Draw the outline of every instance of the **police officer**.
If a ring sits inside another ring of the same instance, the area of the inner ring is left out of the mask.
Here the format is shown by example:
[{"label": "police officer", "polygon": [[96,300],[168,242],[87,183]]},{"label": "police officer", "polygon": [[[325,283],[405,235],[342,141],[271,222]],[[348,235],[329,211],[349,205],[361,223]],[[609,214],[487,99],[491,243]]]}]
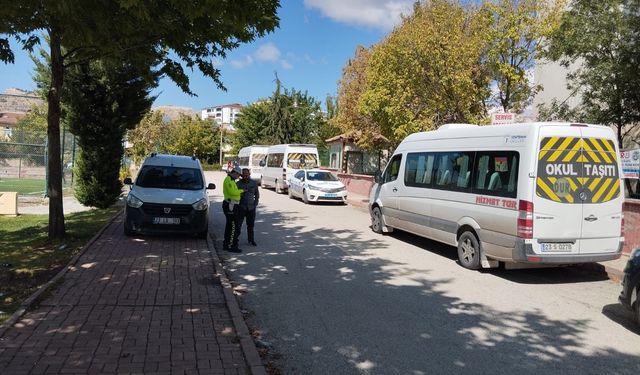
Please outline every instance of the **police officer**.
[{"label": "police officer", "polygon": [[242,176],[241,180],[237,181],[237,187],[245,191],[243,192],[241,197],[239,207],[239,218],[237,221],[237,229],[240,233],[244,219],[246,218],[248,239],[249,244],[253,246],[257,246],[254,236],[254,226],[256,214],[256,209],[259,202],[259,193],[257,183],[250,178],[250,170],[247,168],[242,168]]},{"label": "police officer", "polygon": [[232,252],[242,252],[238,247],[238,240],[240,232],[238,221],[241,217],[239,214],[239,206],[241,195],[244,191],[242,189],[238,188],[235,181],[238,179],[241,174],[241,169],[236,165],[228,174],[223,183],[223,193],[224,197],[223,204],[223,211],[225,215],[226,221],[223,245],[223,249]]}]

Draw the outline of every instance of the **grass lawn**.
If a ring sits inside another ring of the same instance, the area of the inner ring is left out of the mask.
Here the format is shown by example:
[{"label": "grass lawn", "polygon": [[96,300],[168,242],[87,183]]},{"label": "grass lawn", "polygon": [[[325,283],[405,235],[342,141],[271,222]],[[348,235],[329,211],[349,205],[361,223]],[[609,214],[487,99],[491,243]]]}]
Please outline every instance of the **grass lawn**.
[{"label": "grass lawn", "polygon": [[9,318],[14,311],[20,306],[21,302],[33,293],[38,287],[52,278],[97,232],[101,227],[121,209],[117,207],[68,214],[65,217],[66,235],[63,240],[49,241],[47,237],[48,215],[21,215],[17,217],[0,217],[0,323]]},{"label": "grass lawn", "polygon": [[0,181],[0,192],[17,192],[20,194],[44,194],[45,186],[45,180],[41,179],[29,179],[7,178],[2,178]]}]

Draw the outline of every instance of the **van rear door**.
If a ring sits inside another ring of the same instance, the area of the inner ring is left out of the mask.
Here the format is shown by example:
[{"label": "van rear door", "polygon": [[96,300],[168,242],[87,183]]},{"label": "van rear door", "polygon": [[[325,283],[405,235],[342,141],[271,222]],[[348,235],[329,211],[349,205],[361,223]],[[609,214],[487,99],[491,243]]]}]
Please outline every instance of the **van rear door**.
[{"label": "van rear door", "polygon": [[583,151],[582,155],[583,179],[583,193],[581,197],[583,202],[582,233],[580,243],[580,254],[611,253],[618,251],[620,243],[623,195],[621,191],[621,182],[619,173],[618,156],[613,138],[613,132],[607,128],[588,127],[582,129],[582,135]]},{"label": "van rear door", "polygon": [[577,198],[582,188],[581,180],[582,174],[582,167],[579,161],[582,155],[581,127],[557,126],[550,125],[540,127],[538,142],[538,158],[535,183],[535,193],[533,199],[534,212],[533,235],[533,247],[535,252],[545,254],[570,255],[577,255],[580,251],[580,244],[578,240],[582,235],[583,202]]}]

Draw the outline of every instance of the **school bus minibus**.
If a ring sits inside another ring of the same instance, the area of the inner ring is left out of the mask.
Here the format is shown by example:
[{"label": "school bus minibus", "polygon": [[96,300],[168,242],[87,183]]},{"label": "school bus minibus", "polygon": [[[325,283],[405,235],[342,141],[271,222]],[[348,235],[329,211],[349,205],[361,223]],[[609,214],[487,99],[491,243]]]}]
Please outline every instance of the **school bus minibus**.
[{"label": "school bus minibus", "polygon": [[611,128],[599,125],[559,123],[522,123],[518,124],[483,126],[468,124],[447,124],[434,131],[411,134],[403,140],[389,161],[383,173],[377,175],[370,194],[369,209],[373,232],[389,232],[396,228],[457,247],[460,265],[470,269],[497,267],[500,261],[513,268],[534,265],[554,265],[604,261],[619,258],[623,244],[623,187],[621,182],[619,150],[615,135]]}]

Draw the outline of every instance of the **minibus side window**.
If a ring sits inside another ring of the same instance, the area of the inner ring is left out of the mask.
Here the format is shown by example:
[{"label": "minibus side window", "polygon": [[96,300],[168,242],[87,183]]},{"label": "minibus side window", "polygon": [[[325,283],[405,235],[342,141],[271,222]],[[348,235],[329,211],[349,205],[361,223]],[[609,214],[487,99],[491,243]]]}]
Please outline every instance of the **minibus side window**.
[{"label": "minibus side window", "polygon": [[519,156],[517,152],[511,151],[499,151],[485,152],[479,151],[477,154],[476,172],[474,176],[473,192],[479,194],[499,196],[515,198],[517,191],[518,164]]},{"label": "minibus side window", "polygon": [[284,158],[284,154],[282,153],[274,153],[268,155],[268,162],[267,166],[270,167],[282,167],[282,163]]},{"label": "minibus side window", "polygon": [[432,178],[435,155],[431,153],[412,153],[407,155],[407,160],[405,166],[405,186],[422,187],[427,187],[431,184]]},{"label": "minibus side window", "polygon": [[383,183],[391,182],[396,180],[398,176],[402,158],[402,154],[400,154],[393,157],[389,163],[384,173],[383,178]]},{"label": "minibus side window", "polygon": [[472,165],[474,154],[467,152],[451,152],[447,153],[438,153],[436,160],[437,170],[435,174],[435,188],[454,191],[467,191],[470,186]]}]

